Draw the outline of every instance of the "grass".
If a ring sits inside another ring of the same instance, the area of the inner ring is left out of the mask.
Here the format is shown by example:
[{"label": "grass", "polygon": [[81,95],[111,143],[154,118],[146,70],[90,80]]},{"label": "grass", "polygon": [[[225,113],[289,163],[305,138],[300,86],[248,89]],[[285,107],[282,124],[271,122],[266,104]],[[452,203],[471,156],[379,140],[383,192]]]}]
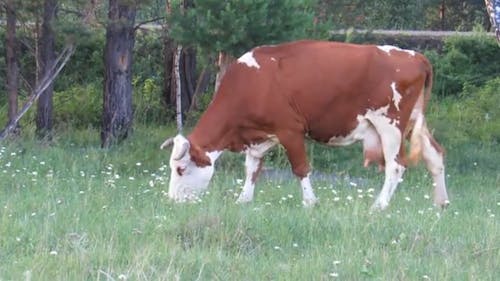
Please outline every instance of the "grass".
[{"label": "grass", "polygon": [[[324,172],[333,171],[339,175],[337,182],[313,181],[320,204],[312,209],[303,209],[298,182],[294,178],[278,180],[261,179],[258,184],[255,201],[247,205],[234,204],[240,189],[237,179],[243,178],[243,160],[240,155],[228,154],[221,159],[209,191],[198,204],[173,204],[166,196],[169,173],[168,153],[157,150],[168,130],[155,128],[138,128],[130,140],[120,147],[104,150],[98,148],[98,132],[89,130],[58,136],[50,147],[28,140],[0,144],[0,280],[496,280],[500,274],[500,227],[499,223],[500,195],[499,154],[494,149],[471,144],[461,148],[448,149],[448,183],[452,205],[444,212],[432,207],[431,182],[422,168],[408,169],[405,178],[386,211],[370,214],[369,209],[382,184],[383,177],[373,169],[361,169],[361,153],[358,148],[344,149],[327,149],[314,145],[314,166]],[[269,164],[287,168],[281,151],[275,150]]]}]

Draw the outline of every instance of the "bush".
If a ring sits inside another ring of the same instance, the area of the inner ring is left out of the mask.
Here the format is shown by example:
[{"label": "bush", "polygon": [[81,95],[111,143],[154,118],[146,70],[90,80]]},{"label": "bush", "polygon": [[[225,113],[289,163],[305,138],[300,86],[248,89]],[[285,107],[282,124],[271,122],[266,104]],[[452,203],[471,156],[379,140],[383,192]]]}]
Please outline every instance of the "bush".
[{"label": "bush", "polygon": [[437,103],[435,102],[430,104],[430,119],[431,127],[435,128],[435,136],[447,145],[458,145],[470,143],[477,143],[495,146],[500,143],[500,112],[497,107],[500,103],[500,78],[496,78],[487,82],[481,88],[468,83],[465,84],[463,92],[457,97],[449,97],[444,99]]},{"label": "bush", "polygon": [[500,51],[494,38],[483,34],[479,33],[476,35],[467,37],[463,36],[456,36],[445,39],[443,49],[443,54],[439,55],[435,52],[425,53],[433,63],[435,76],[434,91],[438,96],[456,96],[461,93],[465,85],[481,86],[487,81],[499,76],[500,70]]},{"label": "bush", "polygon": [[69,126],[77,128],[100,127],[101,122],[102,104],[102,86],[100,82],[96,82],[83,85],[76,85],[65,90],[55,93],[53,98],[54,106],[54,122],[58,127],[65,126]]}]

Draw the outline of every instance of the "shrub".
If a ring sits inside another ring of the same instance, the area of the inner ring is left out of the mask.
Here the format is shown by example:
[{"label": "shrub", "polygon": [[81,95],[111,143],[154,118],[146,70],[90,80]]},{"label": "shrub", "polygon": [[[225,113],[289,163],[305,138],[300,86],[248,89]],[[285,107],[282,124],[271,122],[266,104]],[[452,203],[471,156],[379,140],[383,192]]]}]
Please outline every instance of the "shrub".
[{"label": "shrub", "polygon": [[464,89],[458,97],[449,97],[444,99],[437,103],[431,103],[429,109],[431,122],[431,127],[435,128],[435,134],[437,138],[442,140],[445,144],[457,145],[477,142],[484,145],[498,145],[500,142],[500,112],[497,107],[500,103],[500,78],[495,78],[485,83],[485,85],[480,87],[467,83],[464,85]]},{"label": "shrub", "polygon": [[497,44],[493,38],[481,33],[472,36],[455,36],[445,39],[443,49],[443,53],[440,57],[436,52],[429,52],[426,54],[433,63],[435,76],[434,91],[438,96],[456,96],[461,93],[465,85],[481,86],[487,81],[499,76],[500,70],[500,51]]},{"label": "shrub", "polygon": [[54,105],[54,123],[58,126],[73,126],[76,128],[99,127],[101,123],[102,101],[102,86],[100,82],[96,82],[83,85],[76,85],[65,90],[64,91],[56,92],[53,99]]}]

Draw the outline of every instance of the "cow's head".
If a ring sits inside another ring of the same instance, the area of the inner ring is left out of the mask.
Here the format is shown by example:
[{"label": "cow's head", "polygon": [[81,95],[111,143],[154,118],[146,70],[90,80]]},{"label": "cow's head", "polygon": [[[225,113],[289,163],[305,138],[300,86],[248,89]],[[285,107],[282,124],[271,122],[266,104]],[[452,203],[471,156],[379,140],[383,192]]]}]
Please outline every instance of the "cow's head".
[{"label": "cow's head", "polygon": [[[173,143],[173,147],[169,164],[171,169],[171,173],[168,194],[169,197],[177,202],[185,202],[194,201],[198,199],[202,192],[206,190],[214,171],[213,163],[208,162],[208,165],[200,165],[193,161],[192,159],[190,143],[186,138],[181,135],[177,135],[174,139],[169,139],[162,144],[161,149]],[[207,159],[211,159],[207,155]]]}]

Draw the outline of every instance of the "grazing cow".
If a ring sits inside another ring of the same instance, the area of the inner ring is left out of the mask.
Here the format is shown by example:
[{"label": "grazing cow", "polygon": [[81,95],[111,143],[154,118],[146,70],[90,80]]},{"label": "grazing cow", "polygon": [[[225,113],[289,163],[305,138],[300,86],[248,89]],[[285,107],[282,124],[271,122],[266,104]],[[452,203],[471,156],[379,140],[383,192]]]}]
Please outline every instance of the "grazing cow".
[{"label": "grazing cow", "polygon": [[[421,156],[434,180],[434,203],[443,207],[448,204],[443,161],[443,150],[433,138],[426,126],[424,110],[430,95],[432,84],[432,67],[427,59],[421,54],[391,46],[358,45],[341,43],[314,41],[298,41],[279,45],[257,47],[242,56],[228,68],[215,97],[188,138],[179,135],[166,141],[161,147],[174,143],[170,161],[171,175],[168,195],[176,201],[187,201],[195,199],[208,185],[214,171],[214,163],[222,151],[245,152],[246,180],[237,202],[247,202],[253,199],[255,182],[261,168],[264,153],[278,143],[284,147],[293,172],[299,179],[303,194],[303,205],[312,206],[317,200],[310,183],[310,172],[305,145],[305,137],[327,145],[344,146],[360,140],[363,144],[365,167],[372,162],[385,170],[385,180],[381,191],[372,208],[383,209],[387,207],[408,163],[418,161]],[[403,139],[410,140],[410,153],[407,158]]]}]

